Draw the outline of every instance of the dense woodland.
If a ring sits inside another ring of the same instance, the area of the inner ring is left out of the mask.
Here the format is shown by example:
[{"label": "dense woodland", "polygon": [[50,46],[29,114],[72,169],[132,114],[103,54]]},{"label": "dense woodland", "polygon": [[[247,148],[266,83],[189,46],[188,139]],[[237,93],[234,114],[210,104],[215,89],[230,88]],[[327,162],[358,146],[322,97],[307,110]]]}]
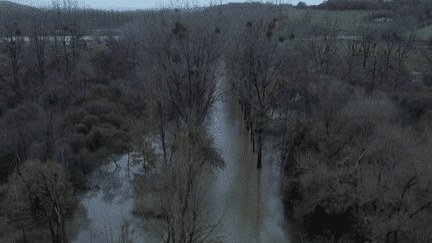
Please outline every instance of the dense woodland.
[{"label": "dense woodland", "polygon": [[[308,6],[300,3],[297,7],[272,3],[220,4],[200,11],[183,13],[181,8],[142,12],[134,14],[87,10],[54,4],[51,15],[36,19],[31,13],[22,17],[1,19],[0,32],[10,40],[0,42],[0,174],[1,192],[0,242],[13,242],[9,227],[25,230],[50,227],[52,242],[69,242],[64,222],[72,218],[77,208],[78,197],[89,190],[86,177],[101,165],[117,160],[123,154],[136,152],[132,164],[141,165],[146,174],[161,160],[163,166],[159,183],[152,184],[160,194],[164,210],[159,217],[164,219],[163,227],[154,227],[163,242],[207,242],[215,226],[209,225],[200,218],[204,213],[198,198],[198,178],[211,175],[215,168],[224,168],[225,164],[207,131],[206,120],[213,111],[213,104],[224,94],[234,98],[240,106],[258,157],[257,169],[267,166],[261,158],[264,142],[271,140],[278,142],[284,176],[281,191],[286,215],[304,227],[303,242],[430,242],[432,226],[430,211],[432,205],[431,182],[432,96],[429,79],[414,84],[404,66],[416,38],[403,32],[423,25],[432,18],[429,3],[377,3],[376,10],[386,10],[386,15],[401,20],[390,23],[384,30],[371,26],[364,29],[360,42],[335,40],[339,27],[331,20],[318,24],[311,24],[311,11],[300,21],[292,21],[285,10],[320,9],[352,9],[365,3],[351,1]],[[87,42],[80,39],[94,28],[120,28],[125,32],[117,42],[112,36],[105,41]],[[216,90],[222,69],[225,73],[230,92],[222,94]],[[151,189],[137,179],[134,186],[137,192]],[[421,53],[432,63],[432,44]],[[159,157],[150,142],[159,143],[164,151]],[[39,36],[58,35],[60,40],[52,43]],[[29,45],[24,44],[23,36],[31,36]],[[373,13],[371,19],[381,17],[384,13]],[[74,37],[67,45],[66,36]],[[30,217],[19,216],[30,211]],[[139,196],[136,203],[138,212],[140,203]],[[343,46],[347,52],[338,52]]]}]

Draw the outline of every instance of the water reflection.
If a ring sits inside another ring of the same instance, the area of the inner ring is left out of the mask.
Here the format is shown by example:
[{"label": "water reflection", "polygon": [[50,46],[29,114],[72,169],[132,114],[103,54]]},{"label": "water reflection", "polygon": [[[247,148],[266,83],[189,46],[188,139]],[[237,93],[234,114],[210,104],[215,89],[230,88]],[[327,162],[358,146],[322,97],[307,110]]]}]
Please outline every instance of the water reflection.
[{"label": "water reflection", "polygon": [[112,229],[112,237],[115,241],[120,237],[121,233],[120,225],[123,219],[131,220],[132,224],[129,228],[131,230],[135,227],[134,242],[157,242],[157,240],[148,235],[146,231],[137,229],[142,229],[142,222],[132,216],[133,204],[133,194],[130,182],[133,178],[135,173],[139,173],[138,168],[130,166],[130,170],[128,174],[128,156],[124,155],[121,160],[117,162],[118,168],[114,162],[100,168],[89,178],[91,186],[95,191],[89,193],[80,201],[87,211],[87,215],[82,217],[76,217],[75,221],[81,222],[89,221],[87,227],[76,233],[72,232],[71,241],[76,243],[87,242],[104,242],[111,239],[111,227]]},{"label": "water reflection", "polygon": [[213,186],[210,200],[217,211],[216,215],[221,215],[226,204],[230,205],[228,212],[221,223],[221,236],[224,242],[289,242],[285,234],[283,223],[283,211],[280,197],[278,193],[280,173],[276,153],[267,146],[263,154],[263,169],[257,171],[256,164],[257,155],[252,153],[252,146],[248,133],[239,122],[240,112],[233,101],[216,103],[219,109],[213,115],[213,121],[210,132],[215,135],[217,144],[221,149],[227,165],[226,170],[217,172],[218,178]]}]

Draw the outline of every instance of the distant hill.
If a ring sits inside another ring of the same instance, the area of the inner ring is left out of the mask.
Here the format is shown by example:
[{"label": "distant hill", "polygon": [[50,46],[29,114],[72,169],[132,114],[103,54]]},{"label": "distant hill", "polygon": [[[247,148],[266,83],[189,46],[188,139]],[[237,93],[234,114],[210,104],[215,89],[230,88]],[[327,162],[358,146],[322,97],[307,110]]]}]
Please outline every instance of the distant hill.
[{"label": "distant hill", "polygon": [[29,6],[16,3],[8,1],[0,1],[0,15],[2,18],[7,17],[16,17],[26,15],[35,16],[42,15],[44,12],[40,9]]},{"label": "distant hill", "polygon": [[21,23],[24,27],[28,27],[32,25],[32,18],[47,20],[52,19],[48,16],[47,12],[37,8],[8,1],[0,1],[0,30],[5,26],[3,21],[12,18],[14,19],[19,18]]}]

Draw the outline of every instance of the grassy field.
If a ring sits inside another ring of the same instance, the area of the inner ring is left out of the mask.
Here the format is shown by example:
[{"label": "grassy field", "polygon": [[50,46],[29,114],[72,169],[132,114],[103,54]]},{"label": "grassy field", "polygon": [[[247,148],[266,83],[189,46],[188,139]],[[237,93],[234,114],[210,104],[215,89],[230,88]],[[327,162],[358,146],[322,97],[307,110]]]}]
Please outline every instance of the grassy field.
[{"label": "grassy field", "polygon": [[[315,10],[311,10],[312,17],[310,22],[313,24],[323,21],[325,16],[327,16],[333,20],[337,19],[339,23],[339,27],[341,28],[341,35],[348,36],[357,36],[362,28],[364,22],[368,20],[368,16],[373,13],[369,11],[335,11]],[[417,36],[417,43],[416,50],[411,50],[408,55],[408,58],[404,65],[407,71],[412,72],[417,71],[415,72],[425,71],[427,68],[427,60],[421,54],[421,45],[426,45],[426,41],[430,38],[432,38],[432,25],[416,30]],[[290,9],[285,12],[286,19],[294,21],[300,21],[303,19],[307,12],[306,10]],[[342,43],[337,52],[341,55],[347,52],[346,43]],[[377,49],[386,47],[383,45],[378,45]],[[409,33],[408,31],[405,35],[406,37]]]},{"label": "grassy field", "polygon": [[[339,23],[339,27],[342,29],[341,34],[348,36],[357,35],[357,33],[361,28],[363,22],[370,16],[372,12],[368,11],[333,11],[315,10],[311,10],[312,17],[310,22],[313,24],[323,21],[325,16],[332,20],[338,19]],[[295,21],[299,21],[303,19],[307,12],[306,10],[290,9],[285,12],[286,17],[291,20]]]},{"label": "grassy field", "polygon": [[[312,15],[311,22],[313,24],[323,21],[325,16],[329,17],[332,21],[333,20],[337,19],[339,23],[339,27],[341,28],[341,35],[350,36],[357,36],[363,28],[363,23],[368,21],[368,17],[374,12],[368,11],[336,11],[314,10],[310,10]],[[427,40],[432,37],[432,24],[423,28],[416,30],[417,36],[417,44],[425,45]],[[306,10],[290,9],[285,12],[285,16],[290,20],[296,21],[300,21],[303,19],[307,12]],[[410,32],[404,33],[407,37]],[[383,28],[386,24],[382,24]]]},{"label": "grassy field", "polygon": [[[432,38],[432,25],[430,25],[423,28],[419,29],[415,31],[417,34],[417,42],[418,44],[427,45],[427,41],[431,38]],[[410,32],[407,32],[405,35],[407,36]]]},{"label": "grassy field", "polygon": [[[419,48],[415,49],[413,49],[408,53],[408,57],[404,64],[405,68],[408,72],[429,72],[427,64],[428,63],[426,58],[422,56],[421,52]],[[337,50],[338,56],[342,58],[347,55],[348,55],[348,51],[347,42],[338,42],[338,46]],[[386,45],[378,44],[376,49],[377,53],[384,49]],[[306,39],[302,39],[299,41],[303,42],[307,40]],[[395,54],[396,50],[396,48],[393,49],[393,54]],[[322,47],[324,47],[324,43],[321,42]],[[396,55],[393,55],[394,58],[396,58]],[[320,37],[316,39],[319,41]]]}]

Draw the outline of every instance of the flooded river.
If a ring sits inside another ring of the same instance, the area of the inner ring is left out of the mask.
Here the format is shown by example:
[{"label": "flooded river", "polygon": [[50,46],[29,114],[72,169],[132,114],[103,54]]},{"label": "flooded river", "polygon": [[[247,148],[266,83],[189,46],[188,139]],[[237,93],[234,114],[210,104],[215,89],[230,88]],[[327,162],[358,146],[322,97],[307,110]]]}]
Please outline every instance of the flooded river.
[{"label": "flooded river", "polygon": [[211,133],[215,138],[216,143],[222,150],[222,155],[228,166],[222,171],[218,171],[218,178],[212,187],[211,200],[216,208],[217,215],[221,215],[225,205],[229,205],[227,213],[221,222],[221,235],[224,242],[289,242],[284,224],[282,203],[279,195],[280,169],[278,154],[270,149],[270,143],[265,143],[265,149],[263,155],[263,167],[260,171],[256,169],[257,153],[252,154],[252,145],[249,134],[240,120],[241,112],[236,102],[228,99],[224,101],[216,103],[217,110],[212,117]]},{"label": "flooded river", "polygon": [[[240,120],[241,112],[238,103],[224,96],[223,100],[215,102],[215,110],[210,118],[210,131],[215,140],[216,144],[221,150],[226,163],[226,169],[217,171],[217,178],[213,185],[209,194],[208,200],[215,216],[212,224],[216,223],[228,205],[226,213],[220,224],[219,236],[222,242],[289,242],[287,227],[284,221],[281,199],[279,195],[280,177],[280,163],[277,151],[271,149],[271,141],[266,141],[263,156],[263,167],[260,171],[256,169],[257,153],[252,154],[252,144],[248,133]],[[119,226],[122,216],[134,221],[136,226],[143,223],[139,220],[134,219],[131,215],[133,200],[130,196],[129,181],[126,171],[127,167],[127,154],[117,164],[121,167],[114,172],[115,163],[103,169],[110,173],[115,172],[116,179],[110,179],[106,181],[93,180],[101,189],[96,196],[83,199],[82,203],[87,208],[87,218],[91,221],[86,229],[82,229],[73,242],[90,242],[90,226],[94,234],[93,242],[101,242],[105,240],[99,232],[108,231],[110,226],[116,227],[113,235],[117,238],[119,234]],[[150,239],[146,232],[142,231],[136,236],[139,242],[157,242],[155,238]],[[103,190],[104,185],[115,188]],[[105,202],[103,198],[112,199],[112,202]],[[223,89],[223,83],[218,88]]]},{"label": "flooded river", "polygon": [[[249,134],[240,120],[241,112],[238,102],[225,97],[220,101],[215,102],[215,110],[209,118],[210,131],[215,140],[217,147],[221,149],[223,157],[226,163],[226,169],[216,171],[217,178],[212,185],[207,201],[214,210],[213,214],[214,225],[227,208],[225,216],[220,223],[218,236],[222,242],[248,242],[277,243],[290,242],[289,231],[290,227],[284,222],[281,198],[279,194],[280,180],[280,166],[279,153],[275,150],[271,149],[272,143],[271,139],[265,140],[263,154],[263,167],[260,171],[256,169],[257,153],[252,153],[252,146]],[[76,215],[75,219],[67,224],[70,242],[82,243],[87,242],[105,242],[111,239],[111,229],[115,243],[120,235],[120,225],[123,218],[133,221],[129,229],[135,228],[134,237],[134,242],[160,242],[147,232],[145,222],[132,216],[133,204],[132,189],[129,185],[134,173],[138,172],[137,168],[130,167],[131,173],[127,174],[128,160],[128,155],[120,156],[116,161],[118,166],[113,162],[96,170],[89,180],[94,191],[90,192],[81,199],[81,208]],[[223,82],[217,89],[223,89]],[[162,153],[159,146],[156,151]]]}]

